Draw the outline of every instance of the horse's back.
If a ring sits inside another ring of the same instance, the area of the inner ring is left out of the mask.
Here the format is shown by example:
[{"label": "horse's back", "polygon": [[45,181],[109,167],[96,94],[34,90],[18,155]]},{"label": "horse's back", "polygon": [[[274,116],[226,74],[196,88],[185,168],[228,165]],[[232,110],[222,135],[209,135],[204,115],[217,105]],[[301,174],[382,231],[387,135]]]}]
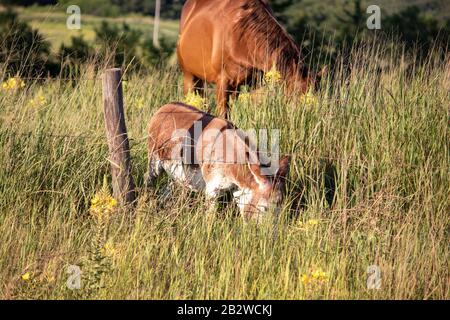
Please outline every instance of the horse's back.
[{"label": "horse's back", "polygon": [[251,67],[254,55],[253,40],[244,35],[255,26],[241,23],[244,17],[250,17],[254,15],[254,11],[262,12],[262,20],[271,18],[271,12],[267,0],[188,0],[183,7],[180,26],[180,33],[177,50],[179,62],[183,71],[212,83],[216,83],[219,77],[223,72],[232,77],[238,77],[245,72],[243,68]]},{"label": "horse's back", "polygon": [[175,102],[162,106],[153,116],[150,121],[148,128],[148,133],[151,139],[153,139],[157,146],[161,146],[165,141],[169,140],[177,132],[186,131],[193,135],[199,127],[203,131],[207,129],[219,129],[232,127],[232,124],[225,120],[216,117],[208,113],[204,112],[186,104]]},{"label": "horse's back", "polygon": [[[179,63],[183,70],[210,82],[215,82],[217,74],[217,66],[215,65],[214,52],[217,51],[218,45],[216,39],[220,37],[220,34],[223,30],[223,26],[221,21],[216,21],[221,19],[217,19],[218,9],[213,6],[214,1],[208,0],[192,0],[186,2],[183,9],[180,26],[180,35],[177,48]],[[216,4],[223,6],[220,2]]]}]

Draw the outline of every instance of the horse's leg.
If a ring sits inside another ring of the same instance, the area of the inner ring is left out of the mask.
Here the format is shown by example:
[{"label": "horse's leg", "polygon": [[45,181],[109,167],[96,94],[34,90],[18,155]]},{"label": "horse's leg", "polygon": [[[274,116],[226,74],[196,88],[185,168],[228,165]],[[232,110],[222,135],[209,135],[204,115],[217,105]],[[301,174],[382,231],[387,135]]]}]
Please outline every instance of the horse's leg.
[{"label": "horse's leg", "polygon": [[230,94],[231,99],[233,100],[237,99],[240,93],[239,88],[241,87],[239,86],[235,86],[237,87],[233,87],[229,90],[231,91]]},{"label": "horse's leg", "polygon": [[159,160],[150,153],[149,154],[148,167],[148,171],[146,174],[145,185],[146,189],[150,189],[154,187],[156,183],[157,177],[161,174],[162,170],[161,161]]},{"label": "horse's leg", "polygon": [[195,78],[191,73],[184,71],[183,75],[184,85],[184,93],[185,95],[194,90],[195,86]]},{"label": "horse's leg", "polygon": [[204,96],[204,81],[188,72],[184,72],[184,93],[185,95],[190,92],[195,92],[202,96]]},{"label": "horse's leg", "polygon": [[204,88],[205,82],[201,79],[197,77],[194,77],[194,84],[195,92],[200,95],[204,97],[205,92]]},{"label": "horse's leg", "polygon": [[228,107],[228,102],[229,100],[231,87],[228,80],[223,76],[222,75],[216,85],[216,98],[218,111],[220,116],[224,119],[228,119],[228,113],[227,115]]},{"label": "horse's leg", "polygon": [[[207,210],[207,214],[211,214],[215,213],[218,208],[218,200],[221,190],[221,182],[220,184],[221,179],[218,177],[207,173],[205,177],[204,175],[205,181],[205,193]],[[201,173],[205,173],[204,169]]]},{"label": "horse's leg", "polygon": [[162,207],[168,202],[169,202],[173,195],[174,191],[174,183],[172,180],[168,180],[170,181],[162,188],[161,193],[159,197],[160,206]]}]

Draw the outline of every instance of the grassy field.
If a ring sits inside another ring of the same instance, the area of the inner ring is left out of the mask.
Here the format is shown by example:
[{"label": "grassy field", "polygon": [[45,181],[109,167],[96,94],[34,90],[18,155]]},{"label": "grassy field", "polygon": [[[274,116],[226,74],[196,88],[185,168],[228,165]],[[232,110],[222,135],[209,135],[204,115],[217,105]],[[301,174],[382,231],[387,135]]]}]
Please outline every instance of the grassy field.
[{"label": "grassy field", "polygon": [[[38,29],[51,44],[54,52],[58,51],[62,43],[70,46],[71,37],[83,35],[84,39],[91,43],[95,43],[95,29],[99,27],[102,21],[106,21],[112,24],[119,24],[126,23],[131,27],[142,31],[147,37],[151,37],[153,32],[153,17],[138,15],[137,14],[114,18],[100,17],[86,14],[82,14],[81,19],[81,29],[77,30],[69,30],[66,26],[68,15],[58,7],[30,7],[28,8],[16,8],[19,14],[19,18],[29,23],[34,29]],[[178,21],[166,20],[162,20],[160,29],[161,31],[161,36],[166,38],[174,42],[177,38],[178,34]]]},{"label": "grassy field", "polygon": [[[269,217],[262,225],[246,224],[226,207],[214,217],[206,215],[202,196],[179,190],[163,208],[157,202],[158,193],[140,190],[136,211],[132,214],[118,207],[101,226],[90,213],[91,200],[101,188],[109,170],[105,140],[99,75],[87,67],[80,82],[75,85],[58,79],[41,82],[25,81],[25,87],[0,91],[0,299],[66,299],[70,298],[123,299],[449,299],[450,281],[449,267],[450,157],[449,105],[450,65],[430,59],[423,67],[407,68],[409,59],[398,54],[388,54],[374,45],[354,53],[351,73],[345,75],[338,65],[335,74],[312,101],[285,101],[281,93],[266,92],[258,102],[242,99],[234,103],[231,118],[241,128],[279,128],[281,132],[281,152],[292,154],[289,195],[278,219]],[[127,123],[130,136],[134,178],[141,189],[146,169],[146,124],[157,108],[166,103],[183,99],[178,69],[156,71],[150,76],[130,76],[125,88]],[[82,271],[81,290],[68,290],[68,265],[79,265]],[[367,288],[368,267],[374,265],[381,271],[381,287],[377,290]],[[301,192],[304,206],[297,210],[289,206]]]}]

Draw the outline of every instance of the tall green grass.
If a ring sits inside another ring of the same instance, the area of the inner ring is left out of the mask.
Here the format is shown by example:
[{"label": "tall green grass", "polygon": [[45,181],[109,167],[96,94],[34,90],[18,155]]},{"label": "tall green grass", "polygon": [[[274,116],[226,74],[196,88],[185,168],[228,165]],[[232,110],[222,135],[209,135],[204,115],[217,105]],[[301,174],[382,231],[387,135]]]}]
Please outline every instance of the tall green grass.
[{"label": "tall green grass", "polygon": [[[288,101],[279,93],[270,92],[256,100],[236,102],[231,113],[232,120],[241,128],[280,128],[282,153],[292,153],[289,193],[285,207],[279,218],[268,219],[262,225],[246,224],[227,207],[215,216],[207,215],[201,195],[191,195],[180,188],[164,206],[157,202],[158,193],[141,190],[135,212],[131,214],[120,210],[112,216],[106,238],[112,246],[107,269],[101,276],[103,286],[92,293],[84,289],[70,290],[66,286],[68,265],[80,265],[83,272],[96,229],[89,211],[90,201],[101,187],[109,169],[105,140],[99,75],[89,66],[76,86],[63,80],[28,81],[26,87],[13,92],[0,91],[0,297],[4,299],[55,299],[80,298],[111,299],[449,299],[449,223],[450,203],[449,148],[450,64],[431,57],[426,64],[412,68],[413,58],[377,49],[354,50],[350,71],[339,65],[317,95],[317,103],[305,104],[297,100]],[[169,69],[154,72],[151,76],[131,76],[125,87],[125,100],[134,176],[141,187],[146,169],[146,125],[152,114],[163,104],[183,99],[180,72]],[[381,289],[367,289],[367,267],[377,265],[381,271]],[[305,276],[317,270],[325,271],[327,280],[305,283]],[[37,107],[30,106],[30,100],[43,95],[46,101]],[[300,198],[301,205],[288,205]],[[24,274],[30,275],[28,280],[21,279]]]}]

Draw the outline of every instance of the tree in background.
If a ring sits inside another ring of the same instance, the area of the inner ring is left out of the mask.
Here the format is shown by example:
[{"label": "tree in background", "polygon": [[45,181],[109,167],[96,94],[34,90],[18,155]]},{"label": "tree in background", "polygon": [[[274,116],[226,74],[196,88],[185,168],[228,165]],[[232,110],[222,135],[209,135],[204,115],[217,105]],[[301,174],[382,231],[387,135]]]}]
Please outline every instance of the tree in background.
[{"label": "tree in background", "polygon": [[161,17],[169,19],[178,19],[181,13],[181,11],[184,0],[111,0],[112,3],[120,8],[123,13],[135,12],[147,15],[153,15],[155,11],[157,1],[160,1],[161,9]]},{"label": "tree in background", "polygon": [[121,66],[136,65],[140,63],[136,58],[138,55],[138,50],[142,33],[141,31],[131,28],[128,24],[124,23],[120,26],[114,25],[107,22],[103,21],[100,26],[95,30],[96,34],[96,40],[101,46],[102,50],[101,55],[105,58],[110,58],[109,55],[113,53],[112,62],[111,60],[112,66]]},{"label": "tree in background", "polygon": [[432,17],[424,14],[422,12],[418,7],[414,6],[413,7],[409,7],[397,14],[395,14],[387,18],[385,22],[385,27],[388,32],[392,32],[399,35],[400,40],[404,43],[407,49],[417,49],[420,56],[425,56],[430,49],[435,45],[449,49],[450,33],[450,20],[447,20],[446,25],[440,26],[438,21]]},{"label": "tree in background", "polygon": [[94,50],[86,40],[85,41],[82,35],[80,36],[71,36],[71,44],[69,45],[62,44],[60,48],[59,53],[57,56],[60,62],[60,73],[63,78],[75,79],[79,77],[81,73],[82,65],[90,60],[94,58]]},{"label": "tree in background", "polygon": [[141,58],[144,65],[149,66],[154,66],[158,65],[163,64],[168,61],[172,54],[174,50],[175,44],[171,42],[166,40],[166,38],[161,38],[159,41],[159,47],[155,47],[152,39],[149,37],[143,41],[141,46],[142,52],[142,56]]},{"label": "tree in background", "polygon": [[96,38],[101,47],[100,57],[111,59],[110,64],[116,67],[122,66],[131,69],[136,69],[143,66],[152,66],[166,61],[174,50],[175,44],[167,41],[164,37],[159,40],[159,48],[154,45],[152,37],[144,38],[142,31],[131,28],[128,24],[124,23],[120,26],[113,25],[104,21],[99,28],[96,29]]},{"label": "tree in background", "polygon": [[56,0],[0,0],[0,4],[6,5],[7,6],[11,5],[22,6],[41,5],[53,5],[57,4],[58,1]]},{"label": "tree in background", "polygon": [[355,37],[358,33],[366,29],[366,21],[367,17],[365,7],[364,9],[361,0],[347,0],[346,5],[343,9],[344,15],[337,17],[338,21],[342,23],[341,37],[346,38],[350,37],[351,38]]},{"label": "tree in background", "polygon": [[397,13],[390,15],[384,11],[382,17],[382,30],[368,30],[366,26],[368,15],[366,11],[367,3],[360,0],[328,0],[324,1],[310,0],[270,0],[271,5],[278,20],[283,24],[294,39],[302,48],[304,54],[311,64],[320,64],[328,62],[333,62],[338,53],[350,49],[355,41],[368,40],[376,34],[380,35],[397,36],[405,45],[406,49],[418,48],[421,56],[425,56],[434,44],[447,49],[450,36],[450,20],[440,21],[417,7],[411,7],[404,3],[404,9]]},{"label": "tree in background", "polygon": [[85,41],[83,35],[79,36],[71,36],[71,44],[70,46],[62,44],[59,51],[59,55],[62,60],[68,59],[76,63],[83,63],[89,60],[89,59],[93,54],[92,48],[86,40]]},{"label": "tree in background", "polygon": [[53,75],[57,73],[57,68],[50,58],[50,45],[38,31],[33,29],[26,23],[19,21],[16,14],[9,10],[4,12],[0,12],[0,63],[6,67],[7,73],[11,76],[19,74],[24,74],[28,76],[32,76],[50,73]]},{"label": "tree in background", "polygon": [[122,8],[112,2],[112,0],[94,0],[96,1],[88,0],[59,0],[58,3],[59,7],[65,11],[68,6],[73,5],[78,5],[81,9],[82,14],[88,14],[92,15],[110,17],[115,17],[119,16],[124,13]]}]

